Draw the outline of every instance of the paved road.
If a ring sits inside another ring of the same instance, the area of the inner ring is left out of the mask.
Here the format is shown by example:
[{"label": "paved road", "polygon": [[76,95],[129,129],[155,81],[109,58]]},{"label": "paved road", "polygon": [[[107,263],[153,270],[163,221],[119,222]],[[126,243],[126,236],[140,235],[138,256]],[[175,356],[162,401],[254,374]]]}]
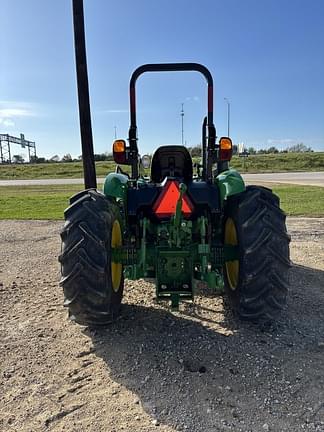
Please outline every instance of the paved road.
[{"label": "paved road", "polygon": [[268,182],[293,184],[306,185],[319,186],[324,187],[324,171],[320,172],[292,172],[276,173],[254,174],[244,174],[243,177],[246,182],[250,184],[266,183]]},{"label": "paved road", "polygon": [[[282,183],[319,186],[324,187],[324,171],[322,172],[293,172],[277,173],[255,174],[244,174],[243,177],[248,184],[269,183]],[[40,185],[53,185],[76,184],[83,184],[83,179],[36,179],[34,180],[0,180],[0,186],[17,186]],[[105,178],[98,178],[98,183],[102,183]]]}]

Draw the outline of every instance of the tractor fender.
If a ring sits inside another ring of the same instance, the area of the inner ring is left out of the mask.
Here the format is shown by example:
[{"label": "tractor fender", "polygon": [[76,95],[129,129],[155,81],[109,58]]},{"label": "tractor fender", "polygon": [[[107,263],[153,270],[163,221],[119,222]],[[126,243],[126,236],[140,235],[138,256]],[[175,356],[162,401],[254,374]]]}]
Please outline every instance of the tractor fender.
[{"label": "tractor fender", "polygon": [[243,179],[241,175],[234,169],[229,170],[225,171],[220,174],[216,177],[216,183],[218,186],[220,192],[220,196],[221,204],[223,205],[225,200],[229,197],[243,192],[245,191],[245,184]]},{"label": "tractor fender", "polygon": [[113,197],[117,199],[122,199],[124,203],[126,203],[127,197],[127,188],[128,178],[126,175],[119,173],[109,173],[105,180],[103,188],[104,195],[108,197]]}]

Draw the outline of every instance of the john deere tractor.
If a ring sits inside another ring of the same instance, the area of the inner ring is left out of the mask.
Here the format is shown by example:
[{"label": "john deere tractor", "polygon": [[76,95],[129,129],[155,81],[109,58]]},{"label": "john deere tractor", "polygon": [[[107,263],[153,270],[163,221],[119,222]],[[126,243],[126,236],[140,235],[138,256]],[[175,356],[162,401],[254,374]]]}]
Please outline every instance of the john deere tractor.
[{"label": "john deere tractor", "polygon": [[[217,142],[213,116],[213,80],[208,68],[196,63],[170,63],[166,64],[146,64],[136,69],[130,80],[130,124],[128,140],[116,140],[113,144],[113,154],[117,169],[106,177],[102,191],[97,191],[92,149],[89,140],[90,111],[83,110],[88,104],[86,68],[79,69],[78,74],[80,114],[86,189],[70,198],[70,205],[65,211],[65,225],[61,232],[62,252],[59,258],[62,271],[61,283],[70,318],[78,323],[88,325],[105,325],[115,320],[120,312],[125,279],[147,278],[155,281],[157,300],[170,300],[171,307],[177,309],[181,300],[194,300],[195,281],[203,281],[217,293],[226,291],[231,303],[241,318],[254,321],[273,321],[285,303],[288,289],[289,239],[285,224],[285,215],[279,205],[279,198],[265,187],[246,186],[240,174],[228,166],[233,152],[230,137],[222,137]],[[139,156],[136,117],[136,81],[145,72],[196,71],[203,75],[207,83],[207,114],[202,123],[202,161],[194,164],[187,148],[180,145],[161,146],[153,154],[148,175],[149,158]],[[121,169],[125,164],[131,167],[128,174]],[[81,45],[81,59],[85,65],[85,53]],[[77,67],[81,63],[77,52]]]}]

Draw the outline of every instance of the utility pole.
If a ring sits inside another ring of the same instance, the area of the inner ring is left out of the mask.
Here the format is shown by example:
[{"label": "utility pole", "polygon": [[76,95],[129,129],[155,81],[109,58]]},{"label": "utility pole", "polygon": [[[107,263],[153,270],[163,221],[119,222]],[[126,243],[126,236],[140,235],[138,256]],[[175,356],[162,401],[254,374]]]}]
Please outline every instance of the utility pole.
[{"label": "utility pole", "polygon": [[230,134],[230,103],[229,99],[225,97],[224,99],[227,103],[227,135],[229,138]]},{"label": "utility pole", "polygon": [[181,135],[182,137],[181,142],[183,146],[184,143],[184,111],[183,106],[184,108],[184,103],[182,103],[182,107],[180,115],[181,115]]},{"label": "utility pole", "polygon": [[114,126],[114,132],[115,130],[114,135],[115,141],[117,138],[117,128],[118,127]]}]

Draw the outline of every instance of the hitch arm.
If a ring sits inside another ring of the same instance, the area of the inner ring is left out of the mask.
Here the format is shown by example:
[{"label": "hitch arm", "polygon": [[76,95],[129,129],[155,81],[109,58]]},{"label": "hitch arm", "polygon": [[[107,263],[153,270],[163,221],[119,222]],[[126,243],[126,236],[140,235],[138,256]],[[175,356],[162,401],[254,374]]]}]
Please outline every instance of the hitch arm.
[{"label": "hitch arm", "polygon": [[182,204],[183,194],[186,192],[187,188],[185,184],[181,183],[179,187],[179,197],[177,201],[175,215],[174,213],[173,220],[173,234],[172,239],[175,245],[178,247],[180,246],[180,240],[181,242],[180,233],[180,229],[182,218]]}]

